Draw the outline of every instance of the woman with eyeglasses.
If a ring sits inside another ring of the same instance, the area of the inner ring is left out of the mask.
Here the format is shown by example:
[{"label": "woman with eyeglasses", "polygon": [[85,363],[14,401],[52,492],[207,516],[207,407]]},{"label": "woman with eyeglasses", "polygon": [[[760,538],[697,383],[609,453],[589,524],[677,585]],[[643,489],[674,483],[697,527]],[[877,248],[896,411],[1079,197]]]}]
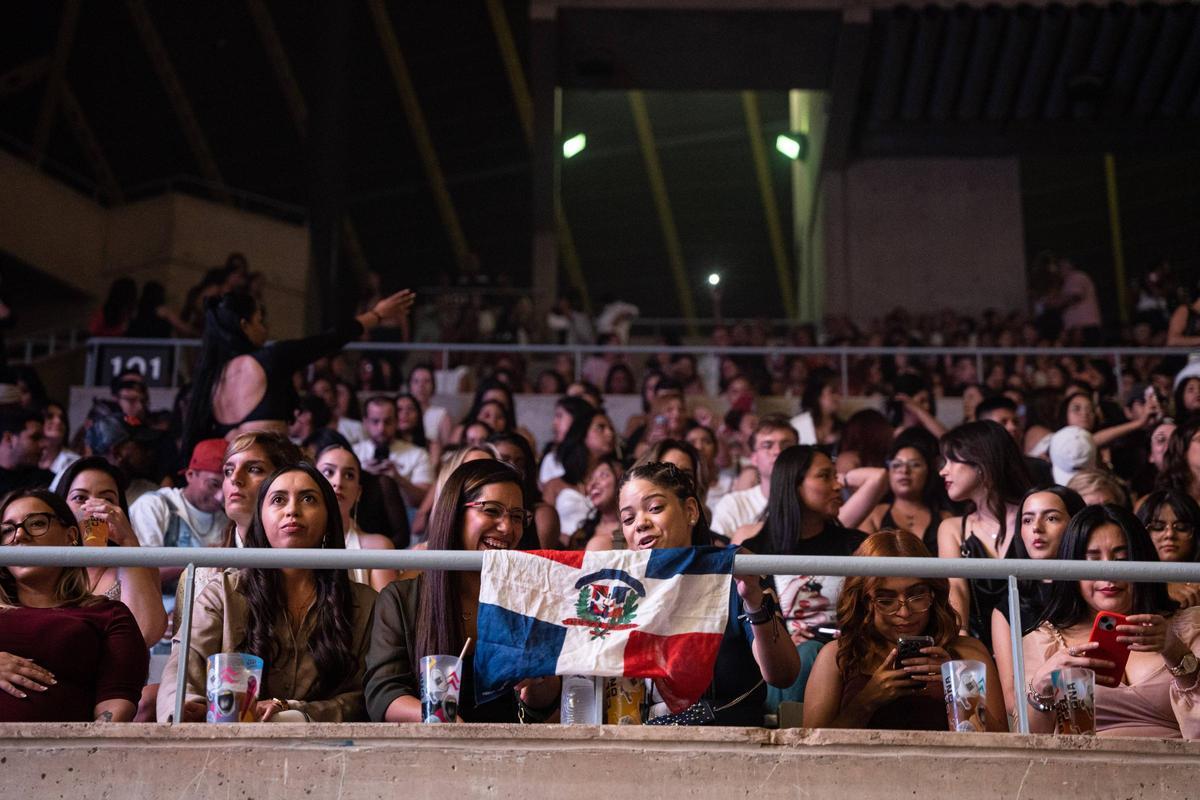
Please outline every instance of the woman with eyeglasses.
[{"label": "woman with eyeglasses", "polygon": [[[468,638],[472,641],[464,660],[458,715],[465,722],[546,721],[557,711],[560,683],[557,678],[539,678],[520,683],[514,693],[476,706],[472,661],[479,604],[480,580],[479,572],[426,570],[417,579],[395,581],[383,590],[377,603],[364,680],[367,708],[371,719],[378,722],[422,722],[418,670],[422,656],[461,653]],[[429,523],[428,550],[515,550],[529,518],[520,475],[510,465],[488,458],[462,463],[450,474],[434,506]]]},{"label": "woman with eyeglasses", "polygon": [[[1199,738],[1200,728],[1200,608],[1177,609],[1164,584],[1098,579],[1054,582],[1046,610],[1038,627],[1022,639],[1032,733],[1052,732],[1055,723],[1051,675],[1056,670],[1073,667],[1096,670],[1113,669],[1113,663],[1095,653],[1096,643],[1088,641],[1095,619],[1103,611],[1126,615],[1125,624],[1116,625],[1117,642],[1128,647],[1129,658],[1119,681],[1097,673],[1095,680],[1095,723],[1099,735],[1165,738]],[[1060,547],[1059,558],[1100,563],[1116,561],[1158,561],[1156,550],[1142,523],[1130,512],[1116,505],[1088,506],[1071,519]]]},{"label": "woman with eyeglasses", "polygon": [[[1169,562],[1191,562],[1200,561],[1200,549],[1196,545],[1195,534],[1200,521],[1200,505],[1188,494],[1171,489],[1155,491],[1146,497],[1137,512],[1137,517],[1145,526],[1154,544],[1160,561]],[[1182,608],[1200,605],[1200,583],[1170,583],[1167,592]]]},{"label": "woman with eyeglasses", "polygon": [[[0,568],[0,718],[5,722],[132,721],[147,677],[149,653],[135,617],[123,603],[93,594],[86,567],[12,566]],[[0,506],[0,545],[6,547],[81,546],[81,533],[71,509],[62,498],[43,489],[11,493]]]},{"label": "woman with eyeglasses", "polygon": [[[195,600],[189,649],[181,654],[181,642],[176,638],[162,675],[157,705],[158,721],[170,721],[174,713],[178,669],[187,671],[182,721],[201,721],[205,718],[207,661],[212,654],[232,652],[250,653],[263,659],[264,665],[255,717],[259,721],[308,721],[335,722],[364,720],[362,678],[375,595],[371,587],[350,581],[346,569],[250,568],[222,573],[201,590]],[[327,479],[307,461],[280,468],[262,482],[245,544],[249,548],[345,550],[344,533],[337,498]]]},{"label": "woman with eyeglasses", "polygon": [[929,437],[932,447],[922,438],[905,432],[892,445],[887,455],[886,467],[888,471],[889,493],[862,524],[860,529],[869,534],[885,529],[900,529],[912,531],[920,536],[927,549],[936,553],[938,526],[952,514],[945,508],[946,503],[942,482],[935,476],[940,461],[936,451],[936,439]]},{"label": "woman with eyeglasses", "polygon": [[[837,621],[841,634],[834,644],[821,649],[809,679],[804,708],[804,728],[828,727],[913,730],[947,730],[947,720],[940,665],[951,659],[979,660],[987,666],[986,686],[995,687],[999,678],[990,654],[979,640],[959,634],[959,621],[950,599],[947,579],[895,578],[851,576],[845,579],[837,609]],[[891,530],[873,534],[854,552],[857,557],[932,557],[915,533]],[[989,731],[1007,731],[1001,692],[991,691],[987,693],[985,723]],[[900,637],[931,636],[935,645],[920,649],[920,656],[896,662]]]}]

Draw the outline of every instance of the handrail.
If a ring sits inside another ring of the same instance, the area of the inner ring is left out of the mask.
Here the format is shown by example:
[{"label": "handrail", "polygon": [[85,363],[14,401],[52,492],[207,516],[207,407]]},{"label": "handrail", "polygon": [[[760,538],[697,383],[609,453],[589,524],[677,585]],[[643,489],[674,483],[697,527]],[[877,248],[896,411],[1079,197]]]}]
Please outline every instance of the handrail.
[{"label": "handrail", "polygon": [[[776,556],[741,554],[734,556],[734,574],[778,574],[985,579],[1007,579],[1013,677],[1019,732],[1029,733],[1028,715],[1024,702],[1025,687],[1020,600],[1018,580],[1116,580],[1125,581],[1200,582],[1200,563],[999,559],[964,559],[808,556]],[[232,568],[411,569],[481,571],[485,554],[463,551],[200,548],[94,548],[41,546],[37,547],[0,547],[0,566],[186,567],[179,639],[182,652],[187,652],[190,642],[195,569],[199,566]],[[186,671],[178,672],[174,721],[182,720]]]},{"label": "handrail", "polygon": [[[624,355],[685,354],[696,356],[822,356],[838,358],[842,395],[850,394],[850,359],[858,357],[907,355],[912,357],[967,356],[975,359],[978,375],[983,376],[985,358],[989,356],[1056,356],[1084,356],[1113,360],[1113,372],[1119,383],[1122,378],[1122,356],[1190,355],[1195,350],[1185,347],[1069,347],[1057,348],[983,347],[931,347],[919,346],[881,347],[840,345],[836,346],[777,346],[771,347],[692,345],[588,345],[465,343],[393,342],[355,342],[347,345],[346,350],[368,352],[441,353],[444,365],[448,365],[452,353],[490,353],[544,355],[573,355],[575,379],[582,377],[584,356],[605,354]],[[199,339],[94,338],[89,340],[88,383],[96,384],[97,349],[105,344],[130,346],[169,347],[174,349],[172,385],[176,383],[182,349],[199,347]]]}]

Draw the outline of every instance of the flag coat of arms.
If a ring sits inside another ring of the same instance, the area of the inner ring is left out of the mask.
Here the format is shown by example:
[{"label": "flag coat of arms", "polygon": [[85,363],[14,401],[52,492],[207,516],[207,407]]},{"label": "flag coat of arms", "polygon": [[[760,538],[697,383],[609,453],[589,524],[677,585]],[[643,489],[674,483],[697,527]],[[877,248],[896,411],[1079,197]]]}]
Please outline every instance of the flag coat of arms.
[{"label": "flag coat of arms", "polygon": [[729,615],[734,548],[703,547],[639,551],[486,551],[484,557],[477,623],[478,639],[474,665],[479,703],[492,699],[521,679],[557,675],[618,676],[653,679],[674,713],[697,702],[709,685]]}]

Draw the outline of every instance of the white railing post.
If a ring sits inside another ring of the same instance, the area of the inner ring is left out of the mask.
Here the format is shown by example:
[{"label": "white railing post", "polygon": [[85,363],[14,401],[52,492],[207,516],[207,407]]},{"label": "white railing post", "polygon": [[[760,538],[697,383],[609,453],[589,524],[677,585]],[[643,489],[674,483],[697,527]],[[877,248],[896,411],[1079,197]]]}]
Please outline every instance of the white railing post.
[{"label": "white railing post", "polygon": [[1029,734],[1028,711],[1025,700],[1025,676],[1023,658],[1023,624],[1021,616],[1019,590],[1017,578],[1010,575],[1008,579],[1008,599],[1010,630],[1010,641],[1014,688],[1014,704],[1016,709],[1019,733]]},{"label": "white railing post", "polygon": [[172,721],[175,725],[183,722],[183,712],[186,696],[187,672],[190,650],[191,625],[194,594],[195,564],[189,563],[182,578],[184,582],[184,589],[181,601],[184,605],[180,611],[180,628],[178,632],[179,648],[177,660],[176,692],[174,714]]}]

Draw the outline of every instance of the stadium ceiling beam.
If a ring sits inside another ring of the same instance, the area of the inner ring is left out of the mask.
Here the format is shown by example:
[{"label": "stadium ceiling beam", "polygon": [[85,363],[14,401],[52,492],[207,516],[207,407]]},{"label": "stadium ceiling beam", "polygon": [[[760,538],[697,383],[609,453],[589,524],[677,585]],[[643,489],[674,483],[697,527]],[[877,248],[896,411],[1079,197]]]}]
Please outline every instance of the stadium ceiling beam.
[{"label": "stadium ceiling beam", "polygon": [[845,10],[835,47],[830,94],[830,109],[821,162],[822,169],[843,170],[848,165],[870,40],[870,10],[861,8]]},{"label": "stadium ceiling beam", "polygon": [[119,183],[76,97],[65,80],[61,87],[59,102],[63,115],[84,154],[91,166],[99,184],[113,203],[122,203],[123,195]]},{"label": "stadium ceiling beam", "polygon": [[459,268],[464,268],[470,260],[470,252],[462,226],[455,208],[407,65],[383,0],[367,0],[367,4],[406,117],[440,216]]},{"label": "stadium ceiling beam", "polygon": [[681,312],[687,320],[688,335],[696,336],[698,332],[696,325],[696,309],[687,279],[681,244],[674,218],[656,145],[653,130],[643,94],[639,89],[628,92],[633,118],[665,244]]},{"label": "stadium ceiling beam", "polygon": [[785,313],[789,318],[796,319],[796,305],[790,266],[784,239],[780,214],[772,182],[757,93],[753,91],[742,91],[741,96],[751,150],[774,262]]},{"label": "stadium ceiling beam", "polygon": [[16,94],[35,84],[43,78],[49,70],[51,60],[49,56],[34,59],[24,63],[0,75],[0,97]]},{"label": "stadium ceiling beam", "polygon": [[[506,13],[500,0],[486,0],[486,6],[513,96],[519,120],[528,145],[532,150],[534,143],[534,109],[531,91],[522,67],[512,31]],[[560,195],[556,190],[555,195],[555,216],[564,268],[585,309],[591,309],[590,298],[571,230]]]},{"label": "stadium ceiling beam", "polygon": [[126,0],[127,8],[147,54],[167,95],[191,151],[205,179],[217,185],[217,194],[224,202],[230,198],[223,190],[225,182],[220,172],[213,154],[164,44],[155,27],[144,0]]},{"label": "stadium ceiling beam", "polygon": [[[259,39],[277,80],[298,135],[303,142],[307,137],[308,107],[302,91],[296,78],[280,36],[264,0],[246,0],[248,10],[258,33]],[[344,244],[359,278],[365,279],[368,267],[356,228],[348,212],[343,214],[341,225]]]},{"label": "stadium ceiling beam", "polygon": [[65,85],[66,70],[78,25],[81,4],[80,0],[67,0],[64,4],[55,46],[49,69],[49,76],[40,107],[35,130],[31,158],[35,166],[40,167],[46,152],[60,101]]}]

